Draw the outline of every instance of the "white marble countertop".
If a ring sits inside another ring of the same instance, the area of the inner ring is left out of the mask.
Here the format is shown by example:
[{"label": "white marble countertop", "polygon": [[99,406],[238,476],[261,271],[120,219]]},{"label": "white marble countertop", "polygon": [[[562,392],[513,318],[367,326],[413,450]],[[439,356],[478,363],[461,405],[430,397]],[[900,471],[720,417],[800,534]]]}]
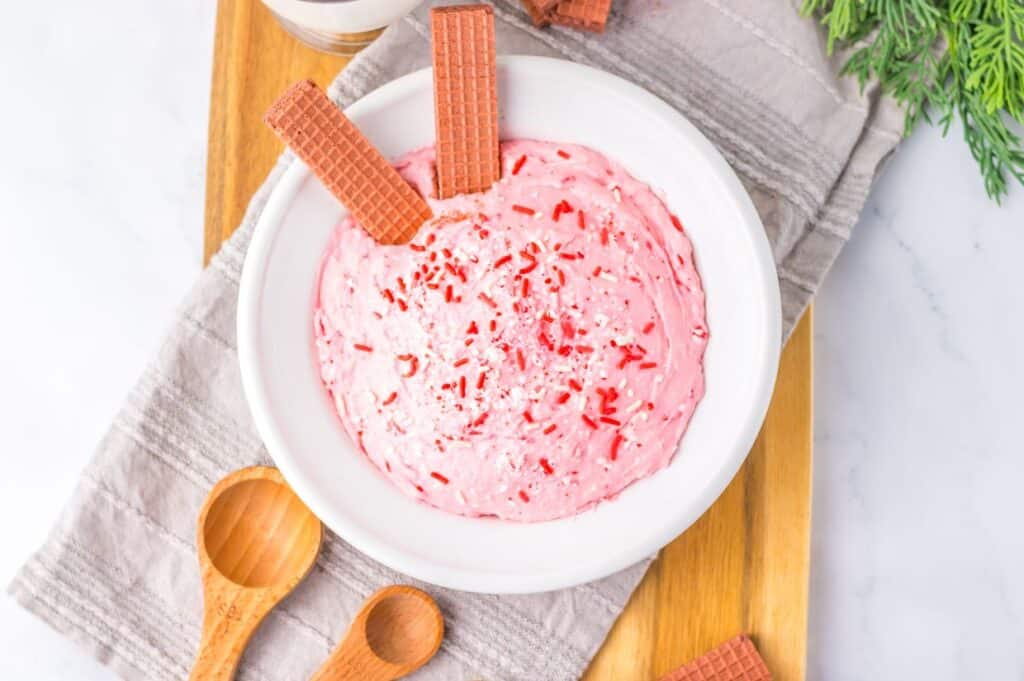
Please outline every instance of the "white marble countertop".
[{"label": "white marble countertop", "polygon": [[[1024,416],[1024,283],[1024,190],[999,209],[986,199],[964,146],[925,128],[905,144],[880,179],[851,241],[828,280],[817,306],[815,487],[809,676],[812,681],[893,678],[1024,680],[1024,449],[1017,427]],[[0,356],[0,405],[7,472],[0,480],[0,580],[6,581],[43,539],[120,402],[154,350],[178,302],[199,271],[206,130],[214,6],[209,0],[162,3],[117,0],[99,11],[88,3],[58,0],[21,4],[0,23],[0,129],[5,133],[6,163],[0,165],[0,222],[9,241],[0,258],[0,295],[9,319]],[[0,599],[0,679],[88,680],[114,676],[7,599]]]}]

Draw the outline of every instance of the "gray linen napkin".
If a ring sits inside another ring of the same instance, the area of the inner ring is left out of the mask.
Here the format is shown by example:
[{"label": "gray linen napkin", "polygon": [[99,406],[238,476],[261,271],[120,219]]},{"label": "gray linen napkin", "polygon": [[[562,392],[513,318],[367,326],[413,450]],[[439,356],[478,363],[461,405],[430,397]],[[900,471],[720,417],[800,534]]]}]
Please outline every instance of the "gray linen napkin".
[{"label": "gray linen napkin", "polygon": [[[206,270],[184,304],[171,333],[111,427],[52,534],[9,587],[16,599],[128,679],[185,679],[197,645],[202,604],[194,545],[194,519],[208,489],[229,470],[269,460],[253,427],[241,390],[235,343],[235,307],[240,270],[253,227],[273,186],[294,157],[285,153],[252,200],[242,225]],[[819,27],[799,17],[791,0],[617,0],[605,35],[598,36],[557,28],[534,30],[516,2],[496,0],[499,52],[551,55],[588,64],[626,77],[678,108],[715,143],[745,182],[765,223],[779,268],[786,336],[850,234],[880,163],[898,142],[900,112],[870,91],[863,97],[853,82],[836,78],[837,62],[826,59]],[[601,581],[552,593],[516,597],[467,594],[426,587],[440,602],[450,629],[439,655],[416,679],[565,680],[579,678],[648,566],[645,562]],[[240,669],[240,679],[267,681],[306,678],[324,658],[365,596],[382,584],[410,581],[362,555],[331,534],[313,573],[258,631]],[[392,78],[429,64],[429,33],[425,7],[389,30],[337,77],[329,93],[343,107]]]}]

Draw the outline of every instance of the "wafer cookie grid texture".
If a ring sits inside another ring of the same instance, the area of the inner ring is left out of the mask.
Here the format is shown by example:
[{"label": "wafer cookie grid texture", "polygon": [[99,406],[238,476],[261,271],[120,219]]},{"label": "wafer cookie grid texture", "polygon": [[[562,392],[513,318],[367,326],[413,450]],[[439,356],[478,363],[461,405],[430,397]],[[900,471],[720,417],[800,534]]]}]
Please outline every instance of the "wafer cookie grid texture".
[{"label": "wafer cookie grid texture", "polygon": [[771,681],[771,675],[764,662],[751,640],[746,636],[740,635],[715,648],[702,656],[662,678],[661,681]]},{"label": "wafer cookie grid texture", "polygon": [[493,9],[485,5],[439,7],[431,11],[436,129],[438,197],[447,198],[460,194],[484,191],[500,178],[497,84]]},{"label": "wafer cookie grid texture", "polygon": [[572,27],[595,32],[603,32],[611,6],[611,0],[560,0],[551,11],[550,18],[552,22]]},{"label": "wafer cookie grid texture", "polygon": [[611,7],[611,0],[521,0],[535,26],[541,27],[548,26],[552,23],[582,30],[600,33],[604,31]]},{"label": "wafer cookie grid texture", "polygon": [[293,86],[275,102],[265,117],[266,122],[311,169],[324,184],[343,204],[367,232],[381,244],[398,244],[408,242],[431,215],[429,206],[349,120],[312,81],[303,81]]}]

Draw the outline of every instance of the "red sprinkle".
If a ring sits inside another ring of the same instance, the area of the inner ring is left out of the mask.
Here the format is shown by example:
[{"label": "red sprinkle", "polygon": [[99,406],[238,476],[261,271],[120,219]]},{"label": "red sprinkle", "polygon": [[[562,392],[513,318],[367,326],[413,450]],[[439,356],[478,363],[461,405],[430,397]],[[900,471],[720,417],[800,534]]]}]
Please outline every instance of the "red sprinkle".
[{"label": "red sprinkle", "polygon": [[571,396],[571,394],[567,392],[560,394],[556,399],[556,404],[563,404],[569,400]]},{"label": "red sprinkle", "polygon": [[594,352],[594,348],[590,346],[586,345],[577,345],[576,348],[577,352],[588,354]]},{"label": "red sprinkle", "polygon": [[544,332],[538,333],[538,338],[541,343],[546,346],[548,350],[552,351],[556,350],[554,344],[548,336]]},{"label": "red sprinkle", "polygon": [[529,410],[526,410],[523,414],[524,420],[528,423],[534,423],[534,419],[532,415]]},{"label": "red sprinkle", "polygon": [[598,418],[601,422],[617,426],[621,426],[621,422],[616,419],[606,416],[602,416]]},{"label": "red sprinkle", "polygon": [[497,327],[496,320],[492,319],[493,320],[490,320],[489,328],[491,332],[495,332]]},{"label": "red sprinkle", "polygon": [[563,150],[560,149],[556,152],[559,157],[566,159],[570,159],[570,154],[567,152]]},{"label": "red sprinkle", "polygon": [[512,256],[507,254],[507,255],[501,257],[497,259],[494,263],[494,267],[497,268],[502,266],[508,263],[512,260]]},{"label": "red sprinkle", "polygon": [[585,414],[582,414],[581,417],[585,424],[589,427],[593,429],[598,429],[598,424],[591,418]]},{"label": "red sprinkle", "polygon": [[532,208],[524,206],[517,204],[512,204],[512,210],[524,214],[532,216],[535,215],[535,210]]},{"label": "red sprinkle", "polygon": [[585,229],[585,213],[581,210],[577,210],[577,224],[580,230]]},{"label": "red sprinkle", "polygon": [[410,243],[409,246],[411,250],[418,252],[422,252],[426,250],[425,246],[417,244],[414,244]]},{"label": "red sprinkle", "polygon": [[468,334],[478,334],[479,330],[477,324],[474,319],[470,324],[466,332]]},{"label": "red sprinkle", "polygon": [[625,354],[618,364],[618,368],[621,369],[625,368],[629,362],[642,360],[644,358],[640,355],[634,355],[627,352],[627,354]]},{"label": "red sprinkle", "polygon": [[551,475],[555,472],[546,458],[542,458],[538,461],[546,476],[547,475]]},{"label": "red sprinkle", "polygon": [[522,350],[517,348],[516,351],[516,359],[520,370],[525,370],[525,358],[523,354]]},{"label": "red sprinkle", "polygon": [[444,265],[445,269],[453,276],[457,276],[458,271],[451,262],[445,262]]},{"label": "red sprinkle", "polygon": [[486,378],[486,372],[481,372],[476,383],[476,388],[481,389],[484,387]]},{"label": "red sprinkle", "polygon": [[445,291],[445,301],[448,303],[452,302],[453,296],[453,288],[451,285],[447,285]]},{"label": "red sprinkle", "polygon": [[561,356],[568,356],[572,351],[572,347],[568,345],[565,345],[559,348],[558,353]]},{"label": "red sprinkle", "polygon": [[543,434],[547,435],[553,432],[557,428],[556,424],[550,424],[550,425],[545,428],[544,427]]},{"label": "red sprinkle", "polygon": [[389,303],[394,303],[394,297],[392,292],[388,289],[383,289],[382,294]]},{"label": "red sprinkle", "polygon": [[393,392],[382,402],[382,406],[387,406],[394,402],[397,398],[397,392]]},{"label": "red sprinkle", "polygon": [[405,283],[402,277],[398,277],[397,282],[399,286],[399,288],[403,293],[407,292],[406,284]]},{"label": "red sprinkle", "polygon": [[373,352],[373,348],[371,346],[363,344],[357,344],[352,345],[356,349],[365,352]]},{"label": "red sprinkle", "polygon": [[644,362],[639,365],[639,369],[643,370],[647,370],[652,369],[657,367],[657,362]]},{"label": "red sprinkle", "polygon": [[466,358],[462,358],[454,362],[453,366],[457,368],[462,366],[468,363],[470,359]]},{"label": "red sprinkle", "polygon": [[489,414],[488,412],[482,412],[472,424],[472,427],[477,427],[483,424],[486,420]]},{"label": "red sprinkle", "polygon": [[560,252],[559,257],[566,260],[576,260],[578,257],[574,254],[564,252]]},{"label": "red sprinkle", "polygon": [[465,399],[466,393],[466,380],[465,376],[461,376],[459,380],[459,389],[460,397]]},{"label": "red sprinkle", "polygon": [[644,335],[649,334],[655,327],[655,323],[653,322],[649,322],[643,327],[642,332]]},{"label": "red sprinkle", "polygon": [[527,159],[525,155],[523,155],[516,161],[512,169],[512,174],[515,175],[521,170]]},{"label": "red sprinkle", "polygon": [[405,311],[409,308],[405,301],[401,299],[397,299],[397,304],[401,311]]},{"label": "red sprinkle", "polygon": [[523,298],[528,297],[530,289],[530,279],[524,278],[522,282],[522,286],[521,295]]},{"label": "red sprinkle", "polygon": [[609,236],[607,228],[602,228],[600,235],[600,240],[602,245],[608,245],[609,241]]},{"label": "red sprinkle", "polygon": [[402,375],[407,378],[413,376],[417,372],[419,363],[418,362],[418,358],[414,355],[406,354],[404,355],[400,355],[396,358],[400,361],[406,361],[410,363],[410,370]]},{"label": "red sprinkle", "polygon": [[575,330],[570,321],[566,320],[562,320],[561,325],[562,331],[566,338],[570,339],[574,338],[575,334]]},{"label": "red sprinkle", "polygon": [[670,219],[674,227],[680,232],[685,232],[682,224],[677,216],[673,214],[670,214]]},{"label": "red sprinkle", "polygon": [[434,243],[436,238],[435,234],[431,233],[427,235],[426,243],[428,246],[433,244]]},{"label": "red sprinkle", "polygon": [[484,293],[480,293],[478,296],[479,299],[492,308],[498,307],[494,300]]},{"label": "red sprinkle", "polygon": [[530,497],[528,495],[524,490],[519,490],[518,495],[523,502],[527,502],[528,503],[530,501]]},{"label": "red sprinkle", "polygon": [[574,379],[569,379],[568,384],[570,388],[578,392],[582,392],[583,386],[579,382]]},{"label": "red sprinkle", "polygon": [[449,258],[449,260],[452,256],[452,251],[446,247],[444,247],[443,249],[442,247],[442,252],[445,258]]},{"label": "red sprinkle", "polygon": [[567,201],[563,199],[555,206],[552,216],[554,221],[558,221],[563,213],[571,213],[573,209],[571,205]]},{"label": "red sprinkle", "polygon": [[609,457],[611,461],[617,460],[619,448],[624,439],[622,435],[617,433],[611,444],[610,452]]},{"label": "red sprinkle", "polygon": [[439,481],[444,484],[449,484],[449,479],[441,474],[437,472],[430,472],[431,477]]}]

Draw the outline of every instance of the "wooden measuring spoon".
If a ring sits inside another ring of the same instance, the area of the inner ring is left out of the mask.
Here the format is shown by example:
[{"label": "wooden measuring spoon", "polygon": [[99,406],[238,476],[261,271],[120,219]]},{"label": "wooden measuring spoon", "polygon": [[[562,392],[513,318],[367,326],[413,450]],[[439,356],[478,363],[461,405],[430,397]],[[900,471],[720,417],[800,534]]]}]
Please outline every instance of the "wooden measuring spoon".
[{"label": "wooden measuring spoon", "polygon": [[434,656],[440,646],[444,630],[443,617],[435,601],[423,591],[410,586],[397,585],[383,588],[370,596],[359,611],[344,638],[328,659],[312,677],[312,681],[391,681],[411,673],[425,664]]},{"label": "wooden measuring spoon", "polygon": [[204,618],[199,651],[190,677],[191,681],[227,681],[232,678],[246,643],[266,614],[298,584],[311,568],[319,552],[322,536],[322,524],[288,487],[279,471],[273,468],[258,466],[237,471],[222,479],[208,495],[198,519],[198,552],[204,596]]}]

